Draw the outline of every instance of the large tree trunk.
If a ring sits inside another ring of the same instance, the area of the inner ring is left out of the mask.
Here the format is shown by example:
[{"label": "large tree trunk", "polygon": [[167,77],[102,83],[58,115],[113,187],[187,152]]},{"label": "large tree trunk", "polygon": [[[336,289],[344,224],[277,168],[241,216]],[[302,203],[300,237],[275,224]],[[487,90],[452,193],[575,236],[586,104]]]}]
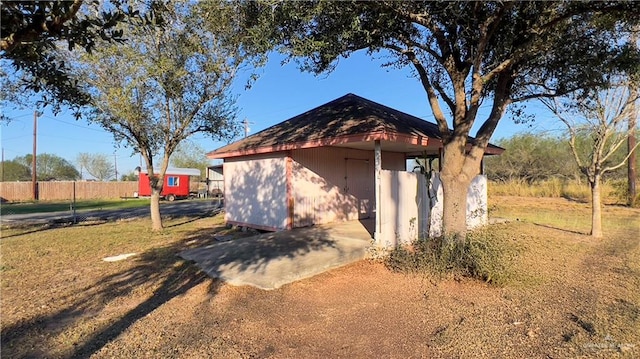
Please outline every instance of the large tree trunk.
[{"label": "large tree trunk", "polygon": [[592,217],[591,236],[596,238],[600,238],[603,236],[602,227],[601,199],[600,178],[599,176],[595,176],[593,181],[590,181],[591,190],[592,198]]},{"label": "large tree trunk", "polygon": [[[636,144],[636,131],[635,131],[637,120],[637,113],[635,110],[635,102],[633,102],[629,105],[634,109],[630,113],[628,121],[628,130],[627,151],[629,155],[627,164],[628,186],[628,205],[632,207],[635,205],[635,200],[637,195],[636,184],[636,167],[635,169],[637,149],[634,151]],[[630,97],[633,98],[637,95],[637,89],[632,86]]]},{"label": "large tree trunk", "polygon": [[160,198],[162,190],[163,183],[163,179],[160,180],[156,179],[154,180],[150,178],[150,183],[152,191],[150,205],[150,211],[152,223],[152,231],[162,231],[163,229],[162,221],[160,211]]},{"label": "large tree trunk", "polygon": [[154,189],[152,192],[150,204],[150,209],[152,224],[152,231],[162,231],[163,229],[162,221],[160,213],[160,204],[159,206],[160,198],[160,192]]},{"label": "large tree trunk", "polygon": [[443,231],[446,237],[455,237],[461,240],[466,237],[467,227],[466,218],[467,196],[467,192],[471,181],[466,179],[462,174],[455,176],[441,176],[443,191]]},{"label": "large tree trunk", "polygon": [[[636,167],[635,169],[637,149],[634,151],[636,144],[636,128],[638,117],[638,113],[636,107],[636,101],[634,101],[629,104],[630,108],[628,123],[628,130],[627,151],[629,155],[627,164],[628,184],[628,205],[632,208],[635,204],[635,200],[637,195],[636,184]],[[634,100],[638,95],[638,89],[633,85],[628,88],[630,89],[629,98]],[[637,49],[637,32],[633,32],[630,41],[634,48]],[[640,30],[640,26],[636,26],[636,30]]]},{"label": "large tree trunk", "polygon": [[481,158],[474,158],[465,152],[464,145],[458,142],[452,142],[444,146],[444,152],[443,165],[441,175],[443,190],[443,231],[446,237],[454,237],[460,240],[465,240],[467,231],[466,214],[468,189],[472,180],[478,173]]}]

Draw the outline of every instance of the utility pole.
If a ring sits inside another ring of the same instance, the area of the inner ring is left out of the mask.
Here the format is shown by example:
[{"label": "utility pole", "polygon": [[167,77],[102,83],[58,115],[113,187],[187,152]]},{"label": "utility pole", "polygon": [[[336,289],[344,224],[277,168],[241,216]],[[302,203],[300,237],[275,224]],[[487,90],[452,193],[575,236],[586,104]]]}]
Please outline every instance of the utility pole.
[{"label": "utility pole", "polygon": [[118,177],[117,162],[117,158],[115,150],[114,153],[114,163],[115,177],[115,181],[118,181]]},{"label": "utility pole", "polygon": [[37,110],[35,110],[33,120],[34,124],[33,125],[33,142],[32,165],[32,198],[34,201],[38,199],[37,186],[37,167],[36,163],[37,159],[37,121],[39,114]]},{"label": "utility pole", "polygon": [[4,161],[5,163],[4,158],[4,148],[2,148],[2,163],[1,161],[2,165],[2,175],[1,182],[4,182],[5,174],[4,168],[5,166]]},{"label": "utility pole", "polygon": [[249,131],[250,131],[249,124],[253,124],[253,122],[250,122],[245,118],[242,123],[243,123],[244,127],[244,136],[245,138],[248,137]]}]

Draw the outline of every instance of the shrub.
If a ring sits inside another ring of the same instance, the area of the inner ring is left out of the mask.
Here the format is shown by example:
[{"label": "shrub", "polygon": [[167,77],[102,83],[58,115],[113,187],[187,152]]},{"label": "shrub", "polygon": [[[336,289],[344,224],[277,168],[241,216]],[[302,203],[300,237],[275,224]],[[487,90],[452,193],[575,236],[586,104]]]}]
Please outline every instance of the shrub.
[{"label": "shrub", "polygon": [[[614,198],[617,203],[625,204],[628,203],[629,189],[628,185],[628,181],[626,180],[614,180],[608,181],[609,186],[610,184],[611,189],[609,193],[609,197]],[[640,192],[631,204],[632,207],[636,207],[640,205]]]},{"label": "shrub", "polygon": [[387,267],[394,271],[405,272],[423,273],[440,277],[450,275],[467,277],[482,280],[486,282],[498,285],[505,285],[511,275],[511,261],[517,250],[504,238],[488,230],[483,230],[471,233],[463,240],[443,237],[420,239],[410,246],[398,247],[390,253],[386,260]]}]

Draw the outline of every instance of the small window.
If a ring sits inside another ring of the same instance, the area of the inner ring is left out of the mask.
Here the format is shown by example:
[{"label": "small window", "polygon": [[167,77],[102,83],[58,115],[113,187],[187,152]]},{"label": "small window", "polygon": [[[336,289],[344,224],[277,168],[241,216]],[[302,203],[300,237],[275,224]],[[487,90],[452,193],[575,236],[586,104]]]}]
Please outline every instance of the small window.
[{"label": "small window", "polygon": [[169,187],[178,187],[179,185],[179,177],[171,176],[169,177],[167,182]]}]

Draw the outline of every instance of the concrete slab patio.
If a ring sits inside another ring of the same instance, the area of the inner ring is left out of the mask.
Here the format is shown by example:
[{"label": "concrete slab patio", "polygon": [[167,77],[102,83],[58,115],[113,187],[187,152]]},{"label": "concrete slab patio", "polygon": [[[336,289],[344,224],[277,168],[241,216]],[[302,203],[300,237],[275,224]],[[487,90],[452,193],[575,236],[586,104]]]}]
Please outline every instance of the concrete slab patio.
[{"label": "concrete slab patio", "polygon": [[211,277],[218,278],[233,285],[248,285],[267,290],[276,289],[285,284],[300,280],[363,259],[367,248],[371,245],[371,235],[367,229],[369,223],[360,221],[351,221],[334,224],[323,225],[265,234],[217,243],[200,248],[189,249],[180,253],[181,258],[192,261]]}]

